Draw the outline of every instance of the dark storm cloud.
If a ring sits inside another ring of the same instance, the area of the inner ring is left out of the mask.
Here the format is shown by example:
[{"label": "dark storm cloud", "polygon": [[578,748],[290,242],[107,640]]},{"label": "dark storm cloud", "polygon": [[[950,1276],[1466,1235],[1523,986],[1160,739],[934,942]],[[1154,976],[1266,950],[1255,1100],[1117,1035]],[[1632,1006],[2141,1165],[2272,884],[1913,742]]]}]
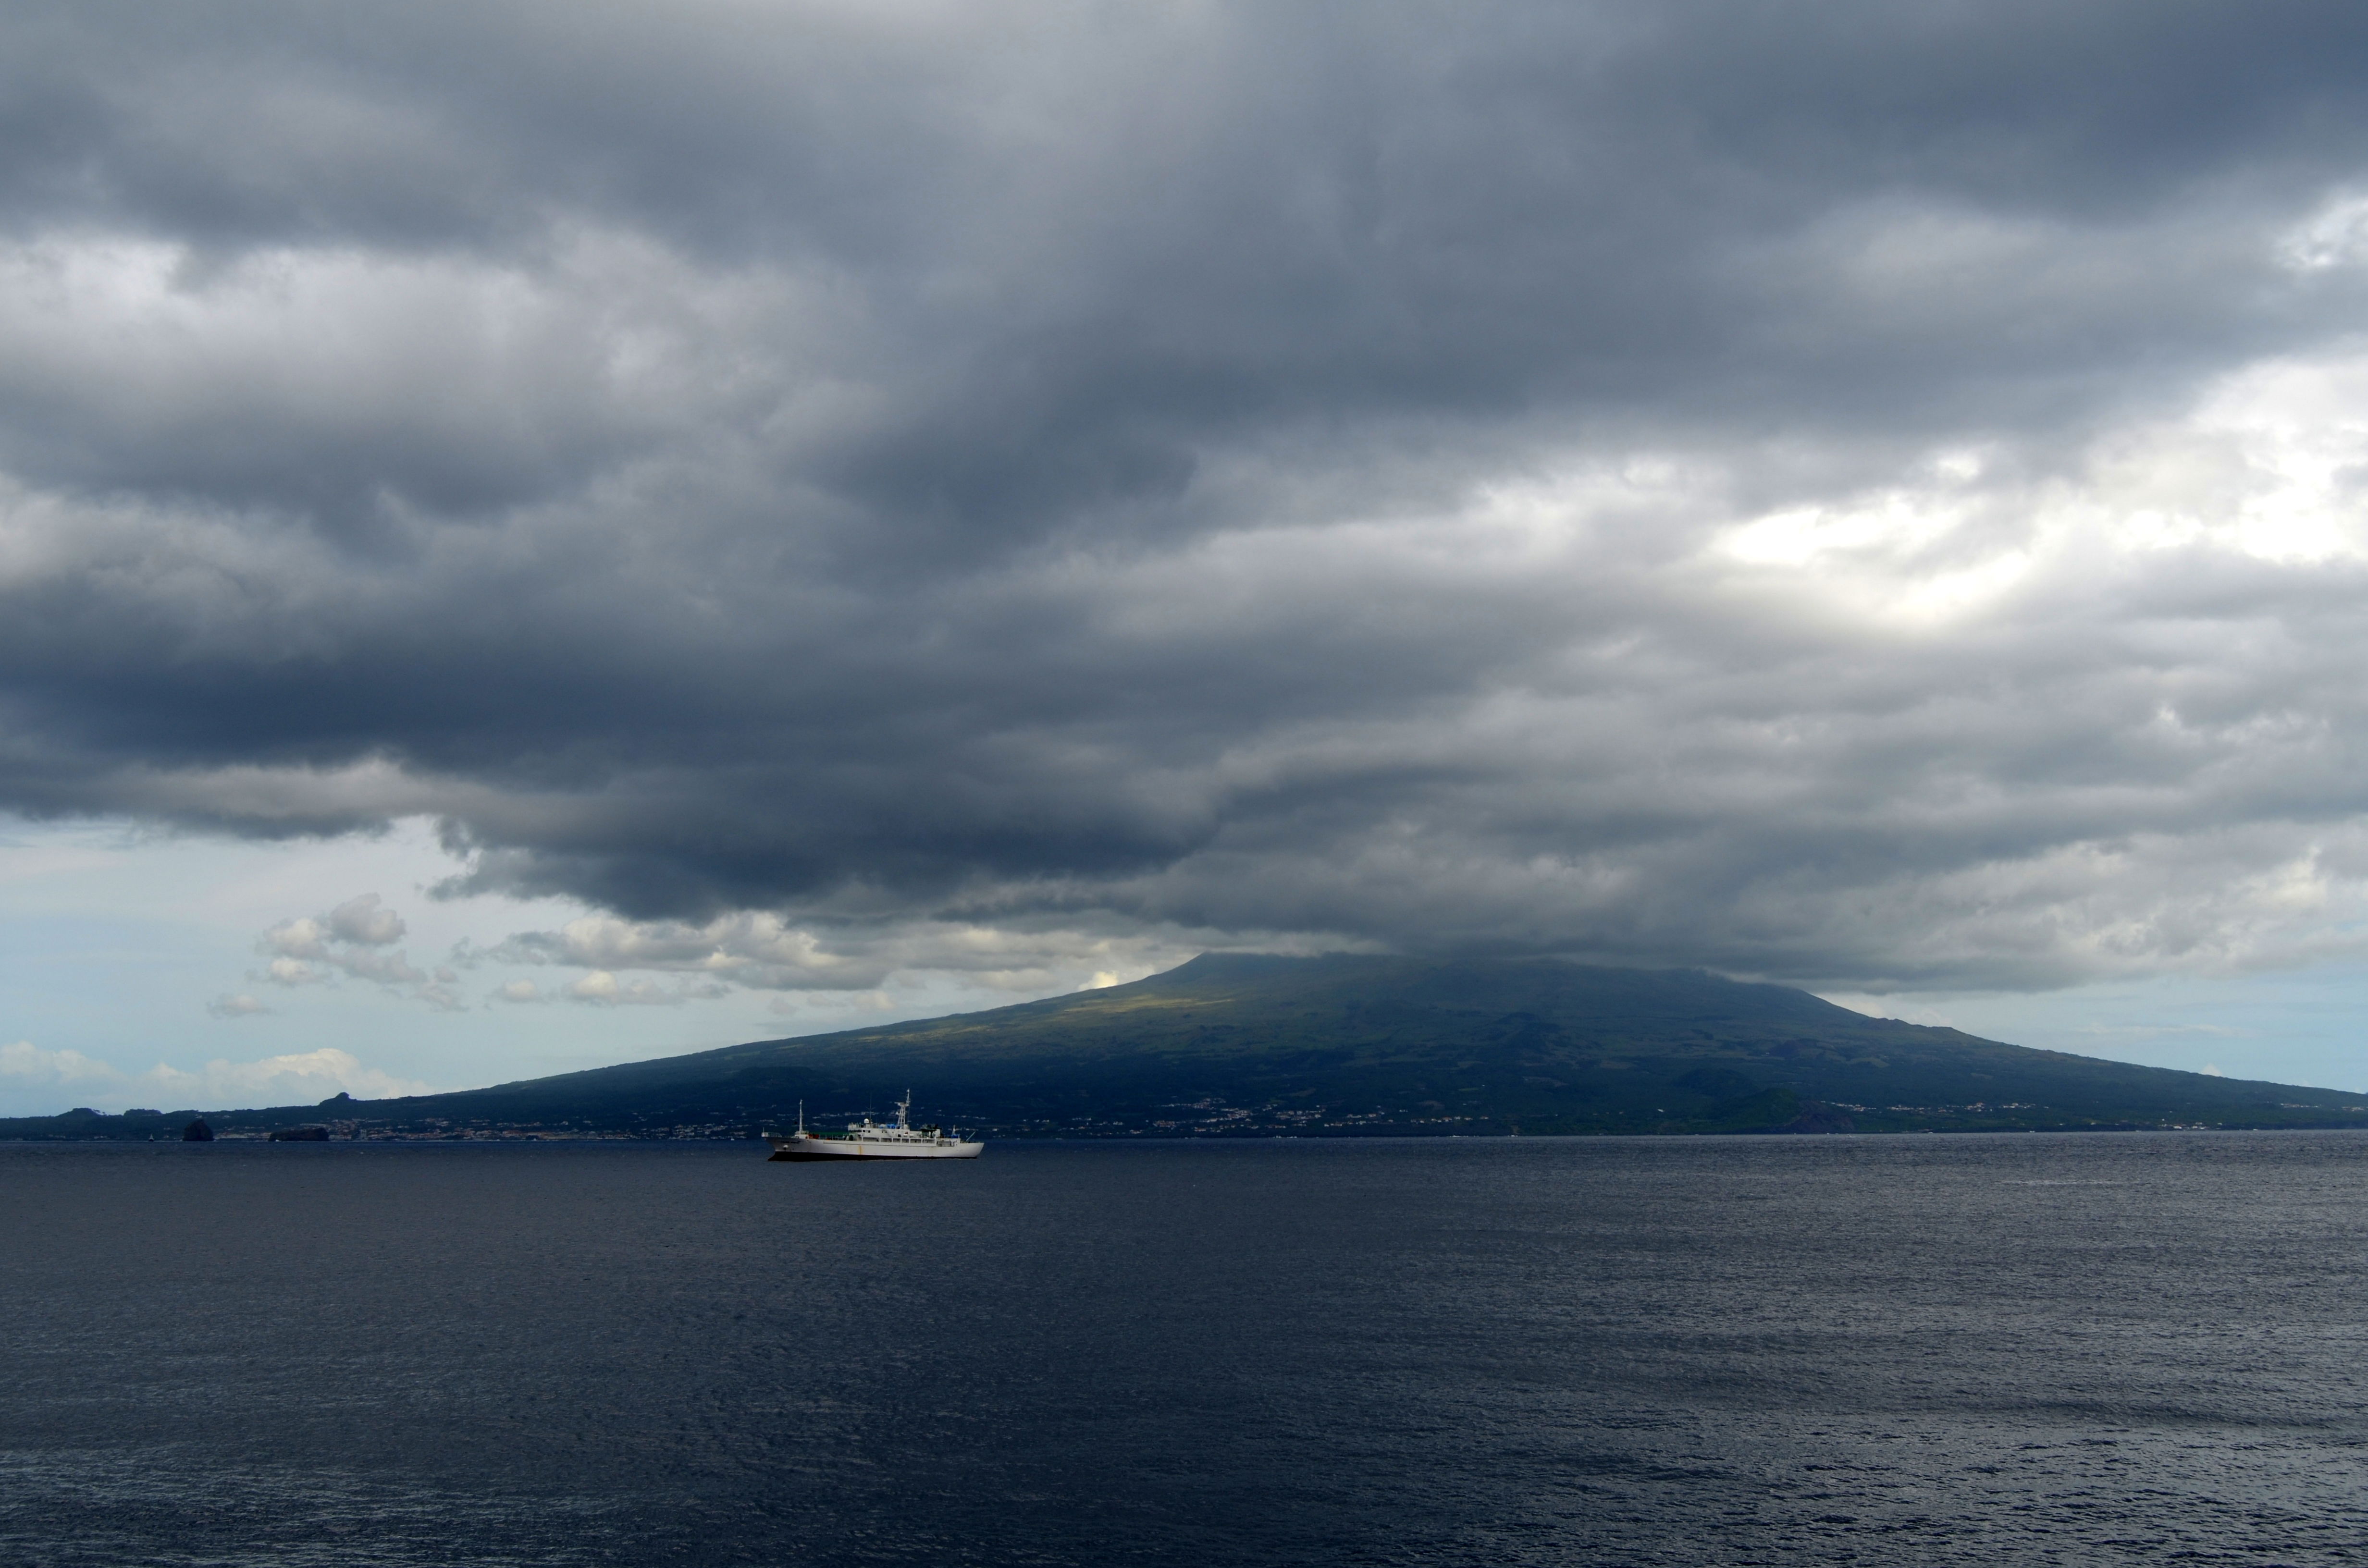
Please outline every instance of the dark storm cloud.
[{"label": "dark storm cloud", "polygon": [[2147,963],[2275,961],[2368,870],[2357,687],[2363,540],[2293,550],[2237,538],[2298,484],[2341,533],[2348,471],[2305,437],[2366,297],[2348,200],[2368,172],[2368,19],[2350,6],[1962,6],[1051,8],[15,6],[0,52],[0,802],[30,812],[117,812],[268,835],[438,816],[474,887],[567,894],[694,936],[755,909],[878,956],[912,925],[1569,951],[1861,983],[2046,983]]}]

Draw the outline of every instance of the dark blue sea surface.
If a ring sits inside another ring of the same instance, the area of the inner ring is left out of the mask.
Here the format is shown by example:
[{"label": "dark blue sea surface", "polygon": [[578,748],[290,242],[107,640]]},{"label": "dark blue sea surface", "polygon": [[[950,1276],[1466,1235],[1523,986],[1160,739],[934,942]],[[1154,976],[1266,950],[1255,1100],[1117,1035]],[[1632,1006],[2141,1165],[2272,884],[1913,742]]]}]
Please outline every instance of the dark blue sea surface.
[{"label": "dark blue sea surface", "polygon": [[767,1163],[760,1145],[0,1145],[0,1562],[15,1564],[1173,1563],[2350,1563],[2368,1561],[2368,1135],[2294,1133],[996,1145],[979,1162],[837,1167]]}]

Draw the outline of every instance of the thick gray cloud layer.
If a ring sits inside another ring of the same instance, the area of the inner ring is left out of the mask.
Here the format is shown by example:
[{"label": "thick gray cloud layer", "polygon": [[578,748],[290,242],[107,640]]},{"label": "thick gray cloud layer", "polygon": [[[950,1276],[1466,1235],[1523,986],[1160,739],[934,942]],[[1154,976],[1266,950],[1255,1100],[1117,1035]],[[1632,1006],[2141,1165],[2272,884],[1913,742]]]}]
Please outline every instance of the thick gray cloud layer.
[{"label": "thick gray cloud layer", "polygon": [[2349,949],[2368,855],[2360,671],[2368,642],[2355,393],[2368,390],[2368,16],[2353,6],[1952,5],[1037,7],[103,5],[82,0],[0,17],[0,801],[32,813],[123,812],[256,835],[341,831],[436,815],[473,887],[573,894],[623,917],[623,951],[720,952],[760,913],[768,983],[865,983],[947,928],[1588,953],[1862,986],[2042,984],[2169,964],[2272,964]]}]

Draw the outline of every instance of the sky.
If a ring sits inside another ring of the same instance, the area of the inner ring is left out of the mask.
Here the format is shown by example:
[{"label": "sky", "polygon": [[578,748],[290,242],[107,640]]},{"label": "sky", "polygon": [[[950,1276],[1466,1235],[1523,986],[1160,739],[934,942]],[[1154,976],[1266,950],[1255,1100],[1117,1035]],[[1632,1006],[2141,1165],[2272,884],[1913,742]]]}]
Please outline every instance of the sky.
[{"label": "sky", "polygon": [[2351,1088],[2368,1075],[2368,10],[2335,4],[176,4],[17,0],[0,31],[0,1112],[284,1102],[471,1085],[1131,981],[1210,949],[1559,955],[1782,981],[1871,1012],[2127,1061]]}]

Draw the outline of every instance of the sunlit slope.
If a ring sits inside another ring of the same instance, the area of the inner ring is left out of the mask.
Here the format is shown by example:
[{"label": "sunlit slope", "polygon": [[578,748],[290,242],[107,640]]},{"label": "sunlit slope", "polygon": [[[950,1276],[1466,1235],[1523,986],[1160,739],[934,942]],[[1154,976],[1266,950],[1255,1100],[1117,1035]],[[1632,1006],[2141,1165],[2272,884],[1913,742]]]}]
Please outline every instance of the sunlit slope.
[{"label": "sunlit slope", "polygon": [[1783,986],[1742,983],[1695,971],[1634,971],[1543,960],[1424,961],[1367,957],[1286,958],[1211,955],[1140,983],[986,1012],[727,1049],[417,1100],[373,1102],[363,1116],[616,1127],[779,1122],[803,1099],[817,1122],[886,1107],[908,1086],[928,1116],[999,1133],[1605,1131],[2207,1125],[2368,1125],[2368,1097],[2134,1066],[1987,1041],[1957,1031],[1869,1018]]}]

